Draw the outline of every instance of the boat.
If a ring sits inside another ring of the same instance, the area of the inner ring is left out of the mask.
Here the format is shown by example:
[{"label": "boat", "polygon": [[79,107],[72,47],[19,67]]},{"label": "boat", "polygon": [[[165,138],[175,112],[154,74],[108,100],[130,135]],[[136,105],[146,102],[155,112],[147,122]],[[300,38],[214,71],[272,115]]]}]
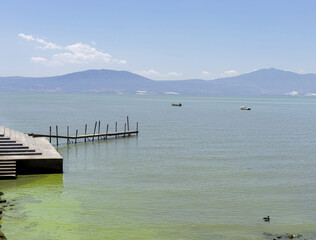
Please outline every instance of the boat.
[{"label": "boat", "polygon": [[250,107],[242,106],[239,108],[242,110],[251,110],[251,108]]},{"label": "boat", "polygon": [[172,103],[172,106],[177,106],[181,107],[183,105],[180,103]]}]

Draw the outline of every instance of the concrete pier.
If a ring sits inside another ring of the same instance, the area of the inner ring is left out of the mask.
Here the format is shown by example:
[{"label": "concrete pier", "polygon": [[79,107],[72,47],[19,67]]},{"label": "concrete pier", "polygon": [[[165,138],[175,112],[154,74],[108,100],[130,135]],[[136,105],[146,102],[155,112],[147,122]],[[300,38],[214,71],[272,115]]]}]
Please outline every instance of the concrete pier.
[{"label": "concrete pier", "polygon": [[63,159],[61,156],[49,142],[45,137],[39,137],[35,138],[24,133],[0,126],[0,179],[9,178],[16,178],[17,175],[22,174],[30,174],[53,173],[63,173]]}]

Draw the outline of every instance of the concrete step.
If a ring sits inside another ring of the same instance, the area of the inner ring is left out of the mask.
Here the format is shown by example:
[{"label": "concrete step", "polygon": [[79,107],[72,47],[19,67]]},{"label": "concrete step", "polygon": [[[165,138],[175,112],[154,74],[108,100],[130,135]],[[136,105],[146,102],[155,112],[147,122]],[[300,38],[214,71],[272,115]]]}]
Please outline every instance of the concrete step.
[{"label": "concrete step", "polygon": [[0,160],[0,165],[7,164],[15,164],[16,166],[16,161],[10,160]]},{"label": "concrete step", "polygon": [[14,170],[2,170],[4,171],[0,171],[0,175],[1,173],[4,174],[14,174],[17,172]]},{"label": "concrete step", "polygon": [[22,144],[20,143],[0,143],[0,146],[22,146]]},{"label": "concrete step", "polygon": [[0,174],[0,179],[16,179],[16,174]]},{"label": "concrete step", "polygon": [[1,160],[0,163],[0,179],[15,179],[16,177],[16,161],[6,160]]},{"label": "concrete step", "polygon": [[7,164],[9,165],[0,165],[0,171],[3,170],[16,170],[16,165],[11,165]]},{"label": "concrete step", "polygon": [[29,147],[27,146],[20,146],[22,145],[14,146],[1,146],[0,144],[0,150],[3,149],[29,149]]},{"label": "concrete step", "polygon": [[0,143],[16,143],[16,141],[14,140],[1,140],[0,138]]},{"label": "concrete step", "polygon": [[14,152],[4,153],[0,153],[0,156],[13,156],[28,155],[39,155],[43,154],[40,152],[36,152],[36,151],[34,152]]},{"label": "concrete step", "polygon": [[10,138],[8,137],[0,136],[0,140],[10,140]]},{"label": "concrete step", "polygon": [[11,153],[16,152],[35,152],[35,150],[33,149],[0,149],[0,153],[13,152]]}]

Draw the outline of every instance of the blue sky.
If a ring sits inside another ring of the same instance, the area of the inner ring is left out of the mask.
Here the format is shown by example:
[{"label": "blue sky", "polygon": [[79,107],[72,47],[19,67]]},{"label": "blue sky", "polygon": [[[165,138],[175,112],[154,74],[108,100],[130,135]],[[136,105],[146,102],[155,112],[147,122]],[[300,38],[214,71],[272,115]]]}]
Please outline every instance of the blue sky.
[{"label": "blue sky", "polygon": [[1,0],[0,5],[0,76],[50,76],[91,69],[100,69],[127,70],[157,80],[169,80],[198,78],[205,79],[212,79],[246,73],[257,69],[273,67],[300,73],[316,73],[316,13],[316,1],[312,0],[168,0],[138,0],[88,1],[56,0],[52,1],[34,0]]}]

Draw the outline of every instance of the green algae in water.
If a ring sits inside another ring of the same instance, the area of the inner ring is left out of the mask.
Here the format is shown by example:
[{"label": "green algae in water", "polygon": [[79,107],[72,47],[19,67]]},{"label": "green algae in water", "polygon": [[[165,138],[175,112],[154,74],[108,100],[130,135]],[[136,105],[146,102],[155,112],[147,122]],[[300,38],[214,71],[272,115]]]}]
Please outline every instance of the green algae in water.
[{"label": "green algae in water", "polygon": [[93,194],[88,196],[83,190],[73,192],[72,189],[64,189],[63,180],[63,175],[59,174],[45,175],[19,176],[17,180],[3,181],[0,182],[0,188],[4,190],[7,199],[14,199],[16,206],[14,210],[6,210],[3,222],[3,230],[9,239],[108,239],[139,239],[139,233],[150,238],[156,235],[154,230],[141,227],[136,219],[126,219],[123,221],[116,218],[108,212],[104,211],[104,215],[101,214]]},{"label": "green algae in water", "polygon": [[3,219],[3,229],[8,239],[76,239],[78,230],[81,225],[81,221],[78,221],[81,211],[80,203],[70,195],[63,191],[63,175],[59,174],[53,174],[49,175],[19,176],[17,180],[0,181],[0,186],[5,193],[6,199],[14,199],[15,207],[13,210],[6,210]]}]

